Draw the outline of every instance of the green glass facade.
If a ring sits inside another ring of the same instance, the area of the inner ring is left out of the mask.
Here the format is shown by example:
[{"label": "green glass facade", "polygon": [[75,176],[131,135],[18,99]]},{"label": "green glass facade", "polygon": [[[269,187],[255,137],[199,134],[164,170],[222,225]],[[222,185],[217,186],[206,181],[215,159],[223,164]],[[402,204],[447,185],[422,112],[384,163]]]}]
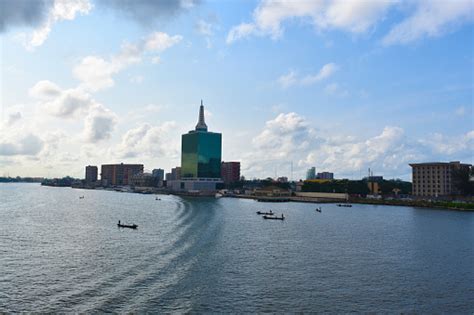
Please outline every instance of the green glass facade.
[{"label": "green glass facade", "polygon": [[188,133],[182,135],[181,175],[182,178],[221,178],[221,164],[222,142],[222,136],[220,133],[216,133],[204,131],[191,131]]}]

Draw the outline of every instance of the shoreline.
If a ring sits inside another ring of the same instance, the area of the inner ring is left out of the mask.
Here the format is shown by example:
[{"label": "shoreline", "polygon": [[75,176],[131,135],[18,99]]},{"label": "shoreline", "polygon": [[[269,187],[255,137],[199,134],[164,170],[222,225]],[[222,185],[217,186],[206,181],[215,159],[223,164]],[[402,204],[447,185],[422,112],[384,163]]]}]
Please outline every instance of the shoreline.
[{"label": "shoreline", "polygon": [[[465,204],[468,207],[463,207],[463,203],[455,203],[457,207],[454,207],[441,204],[444,203],[454,203],[452,202],[431,202],[423,200],[403,200],[399,199],[389,200],[367,199],[358,198],[349,199],[346,203],[346,200],[330,199],[320,199],[304,197],[299,197],[291,196],[293,197],[288,197],[286,202],[298,202],[320,204],[332,203],[337,204],[349,203],[356,204],[378,205],[385,206],[403,206],[410,207],[429,208],[451,210],[469,212],[474,212],[474,204],[470,203]],[[257,201],[262,197],[237,195],[236,195],[234,196],[222,196],[228,198],[232,198],[253,199]],[[282,202],[280,201],[272,201],[270,196],[265,202]]]},{"label": "shoreline", "polygon": [[[222,198],[230,198],[251,199],[260,202],[296,202],[320,204],[331,203],[341,203],[364,204],[371,205],[394,206],[400,206],[424,208],[442,209],[454,211],[474,212],[474,203],[458,203],[450,201],[442,201],[414,200],[392,199],[394,200],[378,199],[350,198],[348,201],[340,199],[331,199],[304,197],[293,196],[283,197],[267,197],[247,195],[223,195]],[[175,192],[162,190],[162,191],[147,192],[139,191],[126,191],[115,188],[95,188],[45,185],[43,186],[56,187],[68,187],[76,189],[97,190],[135,193],[140,194],[148,194],[171,195],[193,197],[213,197],[215,193],[209,193],[204,195],[200,194],[192,193]]]}]

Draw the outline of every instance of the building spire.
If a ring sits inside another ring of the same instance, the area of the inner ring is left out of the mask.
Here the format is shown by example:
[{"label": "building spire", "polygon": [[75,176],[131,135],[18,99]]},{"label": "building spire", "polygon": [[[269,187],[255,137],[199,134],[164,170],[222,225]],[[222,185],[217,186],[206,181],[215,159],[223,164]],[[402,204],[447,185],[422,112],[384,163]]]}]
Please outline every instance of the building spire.
[{"label": "building spire", "polygon": [[201,99],[201,102],[199,114],[199,119],[195,129],[197,131],[207,131],[207,126],[205,122],[204,115],[204,109],[203,102]]}]

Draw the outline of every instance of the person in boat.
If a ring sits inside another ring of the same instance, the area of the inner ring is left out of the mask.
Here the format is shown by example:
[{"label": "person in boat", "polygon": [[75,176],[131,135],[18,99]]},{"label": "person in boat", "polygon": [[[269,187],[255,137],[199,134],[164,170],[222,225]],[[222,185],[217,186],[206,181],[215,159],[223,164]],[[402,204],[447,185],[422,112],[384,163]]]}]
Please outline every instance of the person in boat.
[{"label": "person in boat", "polygon": [[122,224],[121,223],[120,219],[118,222],[118,225]]}]

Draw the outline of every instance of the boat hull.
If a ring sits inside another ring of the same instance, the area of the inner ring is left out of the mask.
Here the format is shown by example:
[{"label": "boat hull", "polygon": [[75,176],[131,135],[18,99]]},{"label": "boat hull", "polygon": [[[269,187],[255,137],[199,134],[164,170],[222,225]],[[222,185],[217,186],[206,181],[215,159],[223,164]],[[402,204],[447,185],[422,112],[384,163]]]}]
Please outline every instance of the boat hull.
[{"label": "boat hull", "polygon": [[277,220],[283,220],[286,218],[282,217],[276,217],[264,215],[263,217],[264,219]]},{"label": "boat hull", "polygon": [[132,224],[134,225],[126,225],[122,224],[118,224],[116,225],[120,228],[124,228],[137,229],[138,225]]}]

